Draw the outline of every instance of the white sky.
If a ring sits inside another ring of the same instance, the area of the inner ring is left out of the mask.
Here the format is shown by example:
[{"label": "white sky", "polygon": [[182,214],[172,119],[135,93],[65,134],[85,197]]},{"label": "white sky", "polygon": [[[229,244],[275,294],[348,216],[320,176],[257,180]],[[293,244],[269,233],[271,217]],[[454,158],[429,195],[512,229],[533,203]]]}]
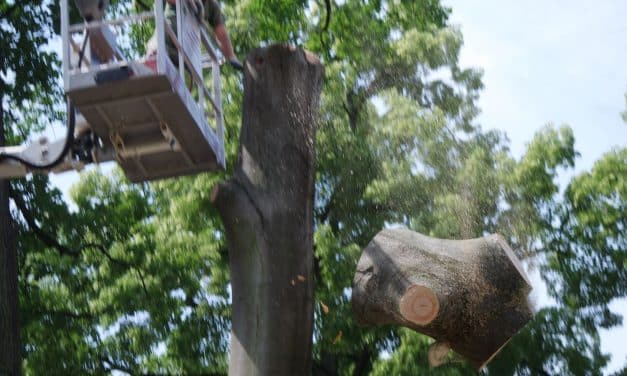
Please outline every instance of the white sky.
[{"label": "white sky", "polygon": [[[627,146],[627,126],[619,114],[626,109],[624,95],[627,91],[627,0],[584,1],[580,0],[556,0],[552,1],[442,0],[453,9],[451,22],[460,26],[465,41],[461,56],[462,65],[479,67],[484,70],[484,88],[478,105],[482,112],[479,121],[485,129],[494,128],[503,130],[509,135],[514,155],[520,156],[536,131],[549,122],[559,125],[568,124],[573,128],[576,140],[576,148],[582,155],[577,161],[576,171],[589,170],[595,161],[613,146]],[[627,362],[627,328],[623,326],[602,332],[602,350],[613,354],[607,375],[620,368]],[[611,308],[627,317],[627,299],[612,303]],[[541,304],[548,302],[546,296],[538,298]]]}]

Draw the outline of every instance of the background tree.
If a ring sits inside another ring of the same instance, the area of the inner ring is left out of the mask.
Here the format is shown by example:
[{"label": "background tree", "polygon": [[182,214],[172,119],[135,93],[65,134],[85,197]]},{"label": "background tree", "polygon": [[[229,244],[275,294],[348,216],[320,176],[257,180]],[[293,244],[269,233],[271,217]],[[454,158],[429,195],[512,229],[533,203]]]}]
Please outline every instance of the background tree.
[{"label": "background tree", "polygon": [[[59,89],[55,82],[58,66],[55,54],[41,50],[52,36],[50,14],[48,9],[34,4],[8,3],[3,0],[0,4],[0,28],[2,32],[0,38],[0,124],[0,145],[11,145],[23,141],[30,132],[39,130],[51,122],[59,118],[55,106]],[[21,365],[20,361],[21,355],[20,324],[18,290],[18,269],[20,264],[15,244],[16,236],[16,225],[10,209],[9,194],[12,188],[9,181],[0,180],[0,333],[0,372],[19,374]]]},{"label": "background tree", "polygon": [[[334,1],[328,29],[322,31],[328,14],[321,2],[244,0],[223,2],[229,27],[240,57],[253,47],[283,40],[304,46],[321,57],[326,69],[317,143],[314,221],[315,289],[314,374],[414,374],[427,372],[426,350],[432,341],[428,337],[392,328],[363,329],[354,323],[349,303],[352,275],[361,250],[384,225],[400,224],[429,235],[446,238],[465,238],[498,231],[506,236],[519,255],[537,263],[557,305],[540,310],[533,322],[490,364],[489,374],[599,374],[608,359],[599,349],[598,328],[615,326],[621,320],[607,309],[612,298],[625,295],[624,183],[625,149],[618,149],[604,156],[592,170],[576,177],[561,195],[557,182],[558,172],[575,164],[574,138],[568,127],[546,126],[531,141],[523,157],[512,158],[504,134],[484,130],[474,121],[479,109],[474,105],[482,86],[480,70],[460,68],[458,61],[462,40],[460,32],[447,24],[449,11],[437,1]],[[24,362],[23,369],[30,373],[90,373],[117,370],[131,372],[226,374],[230,325],[230,278],[224,230],[210,199],[211,189],[226,176],[205,174],[147,184],[131,185],[116,171],[110,174],[89,170],[72,190],[71,209],[44,176],[12,181],[10,190],[18,256]],[[58,119],[55,59],[41,50],[52,34],[51,14],[47,7],[18,6],[21,16],[5,14],[10,5],[1,4],[3,27],[14,28],[0,37],[3,65],[3,117],[10,143],[18,143],[36,128]],[[242,84],[239,75],[223,70],[228,173],[233,172],[241,112]],[[452,355],[449,362],[429,372],[446,375],[472,374],[464,362]],[[120,1],[118,11],[128,11],[131,2]],[[145,38],[149,28],[137,32],[138,38]]]}]

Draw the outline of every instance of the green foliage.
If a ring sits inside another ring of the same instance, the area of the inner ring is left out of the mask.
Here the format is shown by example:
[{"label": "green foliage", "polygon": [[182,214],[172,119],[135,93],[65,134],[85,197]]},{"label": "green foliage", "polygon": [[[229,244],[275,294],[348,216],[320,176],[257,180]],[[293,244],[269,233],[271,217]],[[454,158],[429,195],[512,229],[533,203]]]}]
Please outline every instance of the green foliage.
[{"label": "green foliage", "polygon": [[[627,296],[627,238],[624,233],[627,222],[627,149],[623,148],[606,153],[594,166],[590,172],[586,172],[574,178],[566,189],[564,202],[557,208],[554,221],[558,223],[559,229],[550,239],[551,251],[546,268],[552,294],[570,307],[576,308],[589,306],[606,308],[611,299]],[[600,315],[598,325],[605,327],[616,325],[618,320],[609,314]]]},{"label": "green foliage", "polygon": [[600,342],[593,320],[582,316],[579,312],[565,308],[545,308],[538,312],[533,321],[522,330],[515,338],[512,344],[508,345],[489,365],[489,375],[551,375],[555,374],[566,375],[603,375],[602,368],[607,364],[609,357],[600,351]]},{"label": "green foliage", "polygon": [[465,365],[463,360],[450,356],[446,363],[436,368],[430,367],[427,356],[429,347],[433,341],[427,337],[414,332],[408,329],[401,329],[401,344],[388,359],[382,356],[374,368],[372,375],[376,376],[393,375],[406,376],[426,374],[435,375],[460,376],[463,375],[476,375],[475,371]]},{"label": "green foliage", "polygon": [[[175,373],[185,370],[192,373],[225,372],[229,308],[225,251],[216,229],[219,225],[214,217],[205,215],[207,202],[197,199],[204,196],[194,189],[195,183],[183,184],[179,181],[152,186],[130,185],[118,172],[109,177],[92,171],[83,175],[81,182],[72,191],[72,197],[80,210],[72,214],[61,208],[51,208],[54,202],[35,202],[27,210],[47,223],[44,230],[57,236],[59,244],[42,248],[37,239],[26,229],[20,249],[39,247],[39,252],[27,252],[22,278],[30,320],[25,321],[26,348],[32,349],[25,365],[27,371],[37,374],[49,372],[62,373],[103,372],[115,369]],[[40,339],[50,333],[41,324],[49,320],[56,334],[44,342]],[[39,197],[55,198],[56,205],[61,205],[57,192],[40,192]],[[175,192],[180,200],[175,201],[164,198]],[[60,360],[52,369],[49,360],[55,357]],[[48,213],[56,213],[60,218],[46,218]],[[85,356],[71,355],[77,351]]]},{"label": "green foliage", "polygon": [[[548,157],[543,167],[528,176],[544,181],[525,184],[534,190],[537,208],[533,227],[525,226],[526,234],[536,234],[531,239],[538,243],[537,251],[545,262],[539,266],[557,307],[541,310],[534,319],[494,361],[489,368],[497,374],[539,374],[602,374],[601,370],[610,358],[599,350],[598,328],[609,328],[621,324],[622,318],[609,310],[608,305],[613,299],[625,296],[627,248],[624,232],[626,217],[625,203],[627,198],[625,186],[627,159],[627,149],[614,150],[602,157],[589,172],[585,172],[571,180],[562,199],[554,199],[557,187],[545,183],[554,179],[554,167],[560,164],[573,164],[571,148],[560,146],[558,134],[553,131],[553,137],[538,136],[530,146],[528,155],[533,151]],[[572,134],[563,130],[561,140],[572,146]],[[538,162],[524,164],[524,169],[538,169]],[[530,348],[539,349],[533,352],[524,350]]]},{"label": "green foliage", "polygon": [[31,132],[38,131],[60,119],[59,96],[61,91],[56,82],[59,77],[60,65],[55,53],[44,47],[53,36],[51,28],[52,24],[49,7],[39,6],[34,3],[20,4],[12,4],[2,1],[0,5],[0,69],[0,103],[3,108],[5,130],[8,144],[15,144],[24,140]]},{"label": "green foliage", "polygon": [[[520,256],[534,256],[558,305],[542,310],[490,365],[488,374],[598,374],[609,359],[600,352],[597,328],[615,326],[621,320],[606,307],[613,298],[625,295],[625,184],[626,149],[614,150],[602,158],[591,171],[574,178],[562,196],[556,181],[561,169],[574,167],[576,154],[572,129],[547,126],[537,133],[520,159],[511,157],[505,135],[481,129],[473,120],[479,111],[474,104],[482,87],[480,71],[458,66],[462,34],[447,23],[449,11],[437,1],[334,1],[329,29],[322,31],[326,14],[322,2],[245,0],[224,2],[227,23],[238,54],[277,40],[304,45],[322,58],[326,71],[316,148],[315,245],[316,299],[314,342],[314,374],[418,374],[467,375],[475,372],[454,355],[442,366],[430,370],[425,356],[431,339],[401,328],[361,328],[353,319],[350,306],[351,281],[361,250],[382,227],[396,223],[433,236],[451,238],[474,237],[497,231],[507,236]],[[13,190],[24,203],[14,208],[19,227],[20,281],[26,373],[76,374],[105,372],[223,374],[227,371],[230,305],[228,258],[222,225],[209,201],[211,189],[224,175],[201,175],[133,186],[116,170],[112,175],[86,171],[71,192],[75,207],[70,210],[44,177],[14,181]],[[23,6],[1,28],[13,28],[0,38],[3,66],[16,79],[2,81],[5,98],[15,110],[7,120],[16,135],[26,136],[39,125],[43,114],[53,112],[59,97],[56,56],[40,50],[50,37],[56,8]],[[240,77],[225,69],[223,73],[228,173],[234,169],[243,96]],[[132,50],[152,32],[150,24],[133,30]],[[131,10],[131,1],[116,2],[116,13]],[[35,32],[28,25],[39,25]]]}]

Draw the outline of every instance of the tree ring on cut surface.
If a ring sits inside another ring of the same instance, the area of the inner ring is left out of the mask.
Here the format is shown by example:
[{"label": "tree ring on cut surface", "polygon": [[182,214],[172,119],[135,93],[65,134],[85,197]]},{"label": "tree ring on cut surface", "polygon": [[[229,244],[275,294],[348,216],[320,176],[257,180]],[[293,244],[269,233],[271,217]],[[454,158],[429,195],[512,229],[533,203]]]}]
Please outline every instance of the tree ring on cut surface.
[{"label": "tree ring on cut surface", "polygon": [[437,315],[439,311],[439,302],[437,297],[433,291],[425,286],[417,285],[413,285],[408,288],[400,299],[399,308],[401,315],[407,320],[419,325],[425,325],[431,322]]}]

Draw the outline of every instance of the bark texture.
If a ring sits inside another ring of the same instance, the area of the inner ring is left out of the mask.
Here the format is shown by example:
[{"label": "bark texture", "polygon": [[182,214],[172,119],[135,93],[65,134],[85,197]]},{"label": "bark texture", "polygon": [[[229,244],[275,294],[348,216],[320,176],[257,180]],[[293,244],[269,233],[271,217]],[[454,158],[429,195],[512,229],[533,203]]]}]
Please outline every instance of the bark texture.
[{"label": "bark texture", "polygon": [[[0,179],[0,375],[19,375],[21,371],[21,352],[19,316],[17,258],[15,239],[15,232],[13,226],[9,203],[9,181]],[[0,95],[0,146],[5,146],[5,130],[3,121],[4,117],[1,92]]]},{"label": "bark texture", "polygon": [[532,318],[533,313],[528,301],[531,285],[518,260],[502,237],[498,235],[466,240],[444,240],[428,237],[406,229],[382,230],[364,250],[358,264],[353,284],[352,303],[354,312],[359,323],[366,325],[396,324],[411,328],[445,343],[480,369]]},{"label": "bark texture", "polygon": [[323,67],[316,57],[305,51],[284,45],[275,45],[254,50],[248,55],[245,65],[243,118],[237,164],[232,178],[214,188],[212,200],[224,223],[229,250],[233,303],[231,349],[229,368],[229,375],[303,375],[311,373],[311,354],[313,323],[313,221],[315,121],[323,77]]}]

